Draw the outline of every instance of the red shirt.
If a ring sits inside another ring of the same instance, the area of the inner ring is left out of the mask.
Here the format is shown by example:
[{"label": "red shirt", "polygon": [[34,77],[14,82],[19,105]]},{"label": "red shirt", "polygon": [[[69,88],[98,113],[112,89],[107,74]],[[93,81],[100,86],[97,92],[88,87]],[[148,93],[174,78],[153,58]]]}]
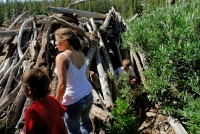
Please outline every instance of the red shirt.
[{"label": "red shirt", "polygon": [[66,109],[65,108],[65,107],[52,96],[48,95],[47,97],[38,101],[33,102],[31,106],[25,111],[25,119],[24,132],[27,134],[66,134],[66,131],[63,119],[64,113]]}]

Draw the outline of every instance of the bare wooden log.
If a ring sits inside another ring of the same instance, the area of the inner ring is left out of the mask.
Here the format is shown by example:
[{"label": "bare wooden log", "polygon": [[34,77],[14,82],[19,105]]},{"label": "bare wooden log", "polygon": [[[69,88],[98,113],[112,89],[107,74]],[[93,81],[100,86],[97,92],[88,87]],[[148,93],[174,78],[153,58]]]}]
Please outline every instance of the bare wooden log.
[{"label": "bare wooden log", "polygon": [[144,53],[141,52],[143,51],[137,51],[137,52],[139,56],[139,58],[141,62],[142,66],[144,69],[145,70],[148,68],[147,63],[147,59],[145,57]]},{"label": "bare wooden log", "polygon": [[[97,38],[95,41],[95,39],[91,41],[91,46],[90,46],[86,56],[86,63],[89,70],[90,70],[90,65],[91,67],[92,60],[94,57],[98,43],[98,42]],[[88,22],[87,26],[90,32],[93,33],[93,29],[92,28],[89,24]]]},{"label": "bare wooden log", "polygon": [[[50,37],[51,26],[56,23],[53,21],[52,21],[46,25],[43,31],[42,40],[42,42],[40,50],[36,63],[34,67],[36,68],[39,67],[46,59],[47,64],[48,62],[48,51],[46,51],[45,56],[43,59],[43,55],[49,44],[50,40],[49,36]],[[48,65],[48,69],[50,68],[49,66],[51,65]]]},{"label": "bare wooden log", "polygon": [[93,104],[91,110],[90,109],[90,114],[92,117],[96,117],[100,120],[104,122],[108,122],[113,118],[111,114]]},{"label": "bare wooden log", "polygon": [[93,29],[93,34],[96,35],[97,35],[97,28],[95,22],[93,18],[91,18],[89,19]]},{"label": "bare wooden log", "polygon": [[66,7],[69,8],[70,8],[75,6],[80,3],[87,1],[88,0],[78,0],[80,1],[76,1],[72,3],[71,3]]},{"label": "bare wooden log", "polygon": [[[10,31],[6,30],[8,31],[0,31],[0,37],[6,37],[11,36],[11,37],[15,36],[19,34],[19,30],[8,30]],[[27,31],[31,29],[30,28],[26,28],[23,30]]]},{"label": "bare wooden log", "polygon": [[31,60],[35,59],[36,55],[36,53],[35,48],[37,44],[36,45],[37,39],[37,29],[35,21],[33,21],[33,27],[34,31],[33,35],[33,39],[30,44],[29,46],[30,50],[30,52]]},{"label": "bare wooden log", "polygon": [[[80,17],[82,18],[77,18],[80,23],[83,22],[81,23],[90,22],[90,20],[89,19],[85,17]],[[94,21],[95,23],[100,25],[103,24],[104,21],[103,20],[99,20],[95,19]]]},{"label": "bare wooden log", "polygon": [[15,66],[17,64],[18,60],[18,56],[16,54],[15,57],[11,65],[7,70],[4,75],[1,79],[0,81],[0,85],[2,85],[6,80],[10,74],[11,71],[14,65]]},{"label": "bare wooden log", "polygon": [[9,30],[13,29],[13,27],[21,21],[22,21],[22,19],[28,15],[28,12],[24,12],[18,16],[13,23],[9,26],[7,30]]},{"label": "bare wooden log", "polygon": [[97,73],[96,73],[93,71],[89,71],[90,80],[94,88],[98,91],[102,88],[101,87]]},{"label": "bare wooden log", "polygon": [[[121,53],[119,48],[120,44],[121,43],[117,43],[117,41],[115,41],[115,45],[117,49],[117,54],[119,58],[120,63],[122,63],[122,58]],[[120,42],[120,41],[119,40],[119,42]]]},{"label": "bare wooden log", "polygon": [[12,81],[13,80],[16,69],[20,67],[19,66],[23,63],[22,62],[25,58],[28,53],[29,49],[27,49],[23,56],[20,60],[12,69],[8,80],[5,88],[0,100],[3,100],[6,96],[10,90],[10,88]]},{"label": "bare wooden log", "polygon": [[47,7],[47,10],[50,12],[65,14],[77,14],[78,17],[94,18],[97,19],[105,19],[106,17],[106,15],[104,14],[94,12],[90,12],[79,10],[70,9],[59,7]]},{"label": "bare wooden log", "polygon": [[179,120],[174,118],[170,116],[168,116],[167,119],[170,124],[175,132],[177,134],[188,134],[184,127],[182,125],[179,121]]},{"label": "bare wooden log", "polygon": [[[97,34],[99,39],[100,39],[99,45],[101,46],[101,49],[104,49],[102,51],[104,55],[106,63],[109,69],[110,70],[105,70],[108,71],[109,71],[110,74],[114,74],[114,69],[113,69],[111,61],[106,49],[105,48],[104,42],[103,41],[101,35],[97,29],[97,28],[94,22],[93,18],[90,19],[90,20],[95,33]],[[115,76],[114,75],[110,75],[112,76],[111,78],[112,80],[114,76],[115,79]]]},{"label": "bare wooden log", "polygon": [[145,85],[145,75],[144,77],[142,70],[143,72],[143,69],[137,56],[136,52],[133,52],[132,50],[132,55],[136,63],[137,68],[141,79],[143,85]]},{"label": "bare wooden log", "polygon": [[80,35],[88,39],[89,38],[84,30],[80,29],[77,25],[73,25],[73,24],[66,21],[65,20],[55,16],[52,16],[51,18],[56,20],[66,26],[70,28],[75,32]]},{"label": "bare wooden log", "polygon": [[120,25],[117,19],[118,19],[118,16],[116,16],[116,13],[114,8],[112,8],[113,13],[114,27],[115,33],[116,33],[115,37],[117,38],[114,42],[114,44],[117,50],[116,53],[117,51],[117,55],[119,59],[120,63],[122,63],[122,59],[123,61],[122,56],[122,55],[120,51],[121,41],[121,33],[120,26],[118,25]]},{"label": "bare wooden log", "polygon": [[[21,123],[24,123],[24,114],[26,110],[30,105],[31,104],[30,99],[26,99],[26,101],[25,101],[23,109],[20,117],[17,123],[12,126],[16,125],[15,128],[18,129],[18,125]],[[17,133],[16,133],[14,134],[19,134]],[[23,99],[23,96],[22,97]],[[16,130],[16,132],[17,132],[17,131]]]},{"label": "bare wooden log", "polygon": [[106,104],[107,109],[109,107],[113,107],[112,93],[111,92],[109,88],[108,81],[107,82],[107,77],[108,77],[104,69],[103,68],[100,56],[100,51],[98,46],[96,52],[95,56],[96,60],[97,68],[99,75],[99,79],[101,84],[102,94],[103,92],[104,101],[103,99],[105,106]]},{"label": "bare wooden log", "polygon": [[[7,123],[10,128],[12,128],[16,126],[24,117],[24,113],[26,109],[30,106],[30,99],[26,99],[26,98],[23,92],[23,89],[21,88],[18,93],[9,111],[8,112]],[[24,71],[30,70],[30,69],[32,66],[34,62],[31,62],[31,60],[25,61],[27,60],[24,60],[22,66]],[[8,132],[11,130],[8,128],[7,132]]]},{"label": "bare wooden log", "polygon": [[15,99],[16,96],[19,91],[21,85],[21,81],[20,83],[18,83],[17,87],[3,99],[0,103],[0,113],[4,111],[3,110],[7,108],[10,104],[12,104]]},{"label": "bare wooden log", "polygon": [[17,48],[20,59],[23,57],[23,53],[21,49],[21,43],[22,35],[24,31],[24,30],[27,25],[28,24],[33,21],[34,18],[30,18],[24,22],[21,27],[20,30],[18,38],[18,43]]},{"label": "bare wooden log", "polygon": [[4,64],[3,65],[3,66],[0,71],[0,78],[2,78],[2,77],[10,66],[11,66],[11,61],[12,63],[13,58],[7,58]]},{"label": "bare wooden log", "polygon": [[21,88],[17,95],[17,96],[14,102],[8,112],[7,119],[7,126],[5,132],[5,134],[10,134],[11,130],[15,127],[18,121],[19,120],[22,113],[23,106],[26,100],[26,98],[23,92],[23,89]]},{"label": "bare wooden log", "polygon": [[126,23],[121,16],[119,12],[116,12],[114,8],[112,6],[112,10],[116,17],[116,19],[119,24],[119,28],[121,32],[125,32],[126,30]]},{"label": "bare wooden log", "polygon": [[18,35],[19,31],[20,30],[12,30],[8,31],[0,31],[0,37],[13,36],[14,36]]},{"label": "bare wooden log", "polygon": [[96,90],[93,89],[92,91],[93,97],[93,104],[98,105],[102,104],[102,100],[101,99],[96,91]]},{"label": "bare wooden log", "polygon": [[[97,34],[100,40],[99,44],[101,47],[103,53],[104,59],[105,60],[107,65],[109,69],[107,70],[106,70],[109,75],[110,79],[116,79],[114,74],[114,70],[109,56],[105,47],[103,40],[99,31],[97,29]],[[97,27],[95,26],[93,25],[93,27]]]},{"label": "bare wooden log", "polygon": [[90,39],[91,40],[93,40],[89,38],[94,38],[92,34],[88,32],[86,32],[78,27],[77,25],[72,24],[68,22],[63,19],[60,18],[56,16],[52,16],[51,19],[53,19],[57,20],[57,22],[62,24],[70,28],[78,35],[84,36],[82,37],[84,38],[86,43],[83,45],[86,45],[86,47],[89,47],[91,43]]},{"label": "bare wooden log", "polygon": [[128,22],[132,22],[138,15],[138,13],[136,13],[132,18],[128,20]]},{"label": "bare wooden log", "polygon": [[103,24],[100,26],[99,30],[101,30],[105,31],[109,25],[112,15],[112,11],[110,10],[109,9],[109,13],[108,13],[106,18]]},{"label": "bare wooden log", "polygon": [[[102,67],[103,65],[104,71],[105,69],[107,74],[108,73],[108,69],[109,67],[105,60],[104,59],[102,55],[100,56],[102,63]],[[108,76],[109,78],[109,73]],[[101,50],[101,49],[100,48],[100,50]]]},{"label": "bare wooden log", "polygon": [[97,45],[92,45],[91,48],[90,46],[86,56],[86,63],[89,70],[90,70],[90,67],[95,54],[97,47]]},{"label": "bare wooden log", "polygon": [[12,43],[12,41],[14,37],[15,36],[11,37],[5,37],[5,39],[1,40],[0,38],[0,47],[4,46],[5,44],[9,44],[11,41]]},{"label": "bare wooden log", "polygon": [[92,28],[88,22],[86,22],[86,25],[90,33],[92,33],[93,29],[92,31]]},{"label": "bare wooden log", "polygon": [[[97,29],[97,28],[94,22],[93,18],[90,19],[90,20],[95,33],[97,33],[98,36],[100,40],[100,43],[99,43],[101,47],[103,55],[104,55],[104,59],[107,65],[108,68],[110,68],[106,70],[108,75],[109,75],[109,77],[111,81],[116,79],[114,72],[114,70],[109,56],[106,49],[105,50],[105,46],[101,36],[98,30]],[[119,92],[118,94],[118,90],[116,86],[115,85],[111,86],[113,87],[112,94],[114,94],[115,97],[118,96]],[[112,95],[111,97],[113,97]]]}]

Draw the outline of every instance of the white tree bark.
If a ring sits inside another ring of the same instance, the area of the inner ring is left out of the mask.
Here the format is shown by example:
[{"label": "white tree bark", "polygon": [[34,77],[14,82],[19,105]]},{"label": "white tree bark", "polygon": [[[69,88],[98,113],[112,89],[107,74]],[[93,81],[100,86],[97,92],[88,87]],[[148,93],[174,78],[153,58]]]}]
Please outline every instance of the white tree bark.
[{"label": "white tree bark", "polygon": [[111,92],[109,88],[107,77],[108,77],[107,74],[104,69],[101,61],[99,48],[98,46],[95,56],[96,60],[97,68],[99,74],[99,78],[101,85],[101,89],[103,93],[104,101],[103,99],[105,106],[106,104],[107,109],[109,107],[113,107],[112,93]]}]

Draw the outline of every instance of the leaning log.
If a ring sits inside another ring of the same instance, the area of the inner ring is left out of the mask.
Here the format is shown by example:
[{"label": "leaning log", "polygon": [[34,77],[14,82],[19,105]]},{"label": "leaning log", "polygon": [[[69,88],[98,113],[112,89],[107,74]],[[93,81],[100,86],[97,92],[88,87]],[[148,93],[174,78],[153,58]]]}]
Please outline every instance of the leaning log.
[{"label": "leaning log", "polygon": [[184,127],[182,125],[179,121],[178,119],[171,117],[173,116],[168,116],[167,119],[172,127],[176,134],[188,134]]},{"label": "leaning log", "polygon": [[108,122],[113,118],[111,114],[108,112],[107,112],[104,110],[100,108],[95,105],[92,105],[91,112],[90,110],[90,115],[94,117],[99,117],[97,118],[104,122]]},{"label": "leaning log", "polygon": [[19,31],[20,30],[11,30],[9,31],[0,31],[0,37],[14,36],[18,35]]},{"label": "leaning log", "polygon": [[143,85],[145,85],[145,77],[143,73],[143,69],[141,65],[140,61],[136,53],[137,52],[132,52],[132,55],[136,63],[136,64],[140,77],[141,80]]},{"label": "leaning log", "polygon": [[27,15],[28,17],[28,12],[23,12],[25,13],[20,14],[14,21],[7,29],[8,30],[10,30],[14,28],[14,25],[15,27],[18,23],[19,25],[19,22],[23,20],[23,17],[24,19]]},{"label": "leaning log", "polygon": [[95,12],[91,12],[79,10],[70,9],[59,7],[47,7],[47,10],[50,12],[64,14],[68,14],[72,15],[75,14],[79,17],[93,18],[98,19],[105,19],[106,17],[106,15],[104,14],[99,13]]},{"label": "leaning log", "polygon": [[107,108],[113,107],[114,104],[113,103],[112,94],[109,88],[107,77],[108,77],[107,74],[103,68],[103,67],[100,56],[100,51],[99,49],[101,48],[97,47],[96,53],[95,55],[97,67],[98,72],[99,76],[100,84],[101,82],[101,88],[103,93],[104,99],[103,97],[104,101],[103,99],[105,105],[106,105]]},{"label": "leaning log", "polygon": [[112,11],[110,9],[109,13],[108,13],[106,18],[104,22],[100,27],[99,30],[101,30],[105,31],[109,25],[112,15]]},{"label": "leaning log", "polygon": [[80,1],[76,1],[72,3],[70,3],[67,7],[67,8],[71,8],[74,7],[80,3],[88,1],[86,0],[78,0]]},{"label": "leaning log", "polygon": [[21,84],[20,82],[17,87],[10,93],[6,96],[7,97],[3,99],[0,103],[0,113],[1,113],[11,104],[12,104],[20,88]]},{"label": "leaning log", "polygon": [[3,100],[6,96],[10,90],[10,88],[12,81],[14,77],[15,72],[19,67],[22,63],[22,62],[25,58],[25,57],[27,54],[29,50],[28,48],[18,63],[12,68],[11,73],[9,77],[8,81],[5,88],[0,100]]}]

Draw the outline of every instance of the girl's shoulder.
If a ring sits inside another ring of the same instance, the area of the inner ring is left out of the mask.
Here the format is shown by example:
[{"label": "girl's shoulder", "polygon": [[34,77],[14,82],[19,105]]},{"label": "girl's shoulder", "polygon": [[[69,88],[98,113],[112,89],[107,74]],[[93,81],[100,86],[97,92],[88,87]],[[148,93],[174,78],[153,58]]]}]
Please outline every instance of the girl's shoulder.
[{"label": "girl's shoulder", "polygon": [[68,61],[69,57],[67,53],[63,52],[61,53],[59,53],[56,57],[56,61],[57,63],[61,63],[67,61]]}]

